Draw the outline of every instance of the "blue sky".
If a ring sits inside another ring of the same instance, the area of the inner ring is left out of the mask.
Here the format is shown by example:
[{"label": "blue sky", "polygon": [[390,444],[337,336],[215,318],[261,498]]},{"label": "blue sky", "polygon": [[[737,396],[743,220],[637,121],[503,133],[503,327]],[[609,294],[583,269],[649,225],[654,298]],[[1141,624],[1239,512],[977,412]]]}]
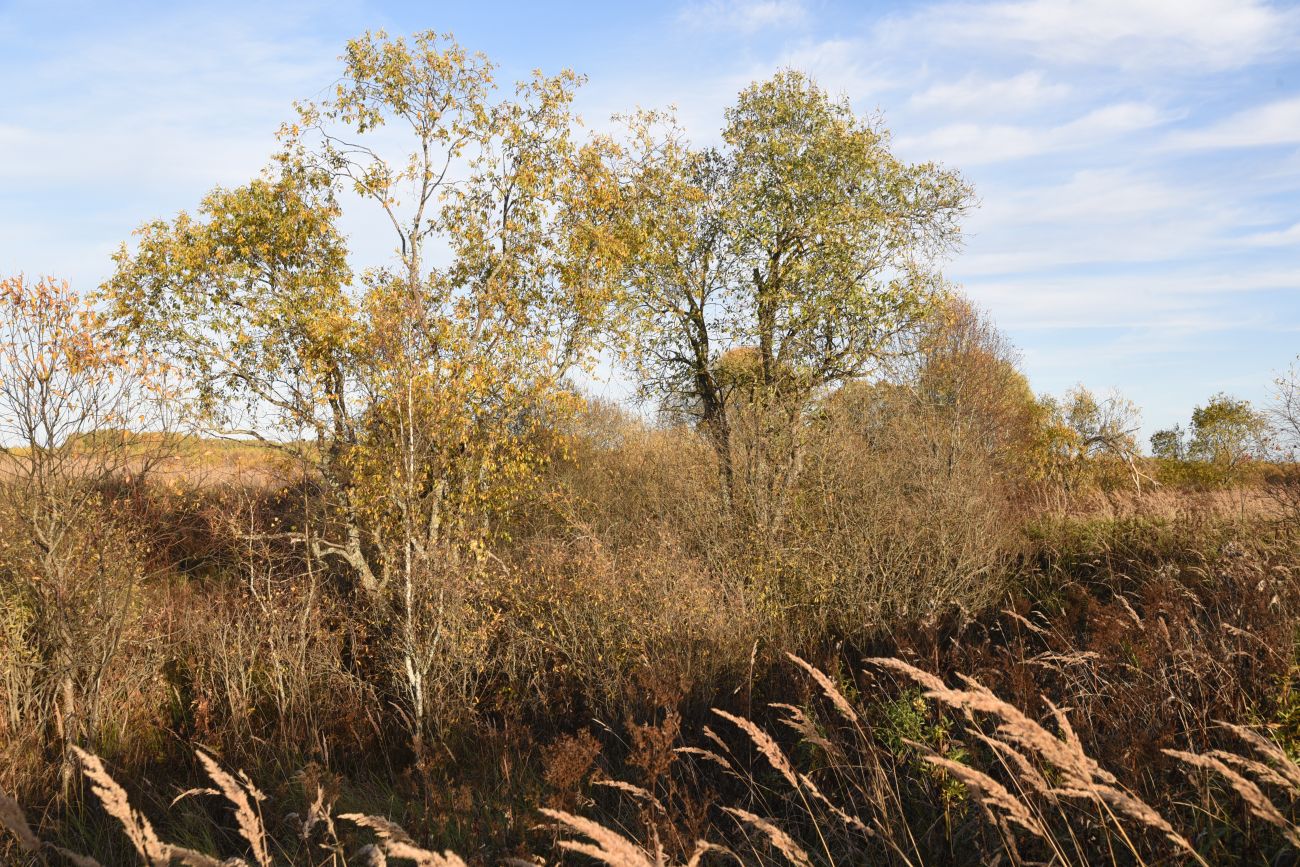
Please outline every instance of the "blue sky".
[{"label": "blue sky", "polygon": [[[191,207],[212,185],[242,183],[263,166],[293,99],[314,97],[335,80],[342,43],[365,29],[448,31],[499,62],[503,79],[569,66],[589,76],[579,107],[593,127],[618,110],[674,104],[699,143],[716,137],[723,109],[745,83],[787,65],[805,69],[865,112],[880,111],[902,157],[939,160],[966,173],[982,202],[967,224],[967,247],[946,269],[1018,345],[1035,390],[1059,393],[1079,381],[1100,392],[1115,387],[1142,406],[1146,432],[1185,419],[1194,405],[1221,389],[1262,403],[1272,380],[1300,351],[1300,6],[1259,0],[1039,0],[843,3],[826,0],[705,0],[676,3],[245,3],[64,3],[0,2],[0,272],[53,273],[89,289],[109,275],[109,254],[140,222]],[[348,225],[364,248],[368,226]]]}]

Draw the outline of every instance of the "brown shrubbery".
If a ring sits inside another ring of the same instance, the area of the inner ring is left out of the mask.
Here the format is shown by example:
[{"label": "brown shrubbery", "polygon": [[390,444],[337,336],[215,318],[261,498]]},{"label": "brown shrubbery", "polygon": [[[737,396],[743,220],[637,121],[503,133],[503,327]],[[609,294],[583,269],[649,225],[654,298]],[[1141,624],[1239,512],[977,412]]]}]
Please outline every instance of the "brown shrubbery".
[{"label": "brown shrubbery", "polygon": [[[22,313],[5,341],[10,430],[0,509],[0,774],[8,858],[209,863],[215,852],[256,863],[455,863],[515,855],[581,853],[616,864],[742,861],[933,863],[1270,860],[1293,846],[1300,705],[1295,699],[1296,546],[1290,463],[1278,462],[1209,486],[1180,486],[1132,452],[1130,406],[1078,390],[1061,406],[1035,399],[994,329],[968,305],[954,300],[918,326],[894,364],[796,408],[734,384],[727,410],[729,476],[716,440],[677,416],[655,423],[599,401],[572,417],[529,427],[533,479],[491,509],[436,512],[479,516],[453,557],[423,557],[404,599],[375,598],[318,539],[345,535],[324,477],[291,449],[192,437],[119,425],[157,375],[95,343],[96,320],[63,286],[16,284],[6,299]],[[189,789],[207,775],[234,813]],[[39,330],[46,319],[59,323],[59,341]],[[32,398],[80,393],[68,404]]]},{"label": "brown shrubbery", "polygon": [[[759,536],[720,498],[712,448],[690,429],[654,426],[599,404],[582,416],[545,480],[485,558],[474,634],[448,633],[447,658],[440,657],[442,739],[414,753],[382,657],[388,636],[332,572],[273,529],[303,521],[308,488],[268,484],[183,484],[163,469],[148,487],[104,489],[104,518],[80,529],[105,555],[72,558],[91,572],[64,574],[64,594],[92,591],[61,610],[77,652],[101,665],[74,680],[92,701],[70,729],[53,690],[46,706],[25,679],[57,670],[30,661],[50,627],[15,605],[6,607],[4,790],[17,795],[41,836],[109,863],[124,856],[111,827],[87,812],[68,749],[87,744],[125,779],[184,782],[131,793],[166,838],[203,851],[256,853],[199,804],[167,805],[196,779],[187,744],[200,744],[274,789],[273,800],[304,816],[316,794],[289,782],[297,770],[331,782],[337,810],[387,814],[431,851],[450,846],[467,858],[544,849],[571,838],[532,830],[548,805],[553,819],[612,858],[691,859],[699,839],[748,861],[787,857],[819,864],[867,857],[894,863],[1056,858],[1067,863],[1270,856],[1290,844],[1292,807],[1279,757],[1241,725],[1268,724],[1285,748],[1300,735],[1293,694],[1294,549],[1287,533],[1189,495],[1180,510],[1101,518],[1044,514],[992,449],[906,382],[831,402],[815,424],[788,519],[778,532]],[[267,821],[275,859],[317,865],[367,844],[343,824],[303,844],[280,819]],[[897,655],[944,678],[946,691],[907,668],[865,663],[865,658]],[[145,529],[134,542],[104,536],[122,525]],[[788,662],[787,652],[818,662],[828,676]],[[6,589],[19,563],[11,546]],[[1174,491],[1145,495],[1166,504]]]},{"label": "brown shrubbery", "polygon": [[[1054,525],[1035,545],[1040,564],[997,608],[979,616],[917,621],[855,653],[823,648],[814,661],[767,646],[739,692],[717,692],[706,706],[690,703],[655,657],[623,670],[639,691],[636,713],[619,720],[608,707],[589,725],[562,703],[531,725],[532,738],[566,717],[576,727],[546,743],[510,735],[508,718],[481,727],[482,749],[459,748],[457,765],[428,763],[391,778],[389,790],[372,775],[379,754],[338,774],[309,763],[294,783],[262,796],[249,778],[230,775],[203,753],[182,772],[175,793],[207,774],[217,785],[170,803],[172,792],[122,791],[98,758],[75,754],[108,823],[80,818],[80,831],[54,831],[8,801],[0,802],[0,820],[14,831],[14,855],[93,850],[103,864],[131,860],[134,848],[147,863],[218,863],[208,855],[235,853],[248,864],[385,863],[376,853],[426,864],[461,863],[448,847],[472,862],[522,852],[579,853],[616,866],[691,863],[990,863],[1275,863],[1300,843],[1300,769],[1293,758],[1298,736],[1292,646],[1298,594],[1289,572],[1295,549],[1221,524],[1107,522]],[[322,760],[342,767],[351,748],[323,746]],[[205,794],[225,798],[230,807],[208,813]],[[339,703],[322,690],[322,714],[339,714]],[[261,752],[260,775],[278,773]]]},{"label": "brown shrubbery", "polygon": [[[33,439],[11,451],[0,506],[0,789],[0,816],[15,832],[6,856],[58,862],[60,848],[116,864],[136,858],[215,864],[203,853],[237,853],[249,863],[437,863],[448,847],[473,862],[529,853],[582,853],[617,864],[742,861],[946,863],[1261,861],[1292,847],[1300,704],[1295,699],[1295,521],[1279,494],[1290,485],[1290,464],[1206,490],[1163,484],[1128,452],[1119,410],[1080,391],[1064,409],[1035,400],[994,330],[967,306],[955,302],[920,329],[901,364],[816,400],[777,461],[756,404],[729,405],[733,477],[722,482],[717,444],[689,424],[654,423],[602,402],[536,436],[547,457],[533,482],[428,593],[387,609],[361,592],[341,561],[313,549],[324,495],[310,467],[249,445],[167,435]],[[206,774],[235,812],[181,793]],[[411,683],[420,684],[423,727],[411,721]],[[403,658],[420,667],[416,677],[393,671]],[[107,771],[139,784],[124,792]]]}]

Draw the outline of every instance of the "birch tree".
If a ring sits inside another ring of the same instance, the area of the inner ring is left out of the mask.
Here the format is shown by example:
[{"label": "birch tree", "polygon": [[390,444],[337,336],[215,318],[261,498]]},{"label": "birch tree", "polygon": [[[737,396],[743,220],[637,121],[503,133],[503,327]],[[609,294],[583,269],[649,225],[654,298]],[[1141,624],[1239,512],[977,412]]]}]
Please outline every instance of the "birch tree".
[{"label": "birch tree", "polygon": [[[625,244],[611,219],[620,198],[599,139],[584,140],[571,107],[579,76],[534,74],[500,99],[491,62],[432,31],[394,39],[379,31],[348,42],[342,77],[329,98],[297,105],[297,119],[282,129],[283,152],[267,176],[235,191],[214,191],[197,214],[146,226],[136,251],[123,250],[107,292],[126,331],[186,362],[202,407],[214,421],[230,421],[232,407],[243,409],[247,432],[308,462],[326,495],[329,515],[309,540],[317,555],[337,564],[395,628],[400,680],[417,736],[446,704],[472,700],[477,652],[490,636],[472,598],[494,528],[538,473],[555,420],[576,406],[566,377],[588,358],[609,306]],[[356,263],[336,225],[343,204],[378,218],[390,231],[392,258]]]}]

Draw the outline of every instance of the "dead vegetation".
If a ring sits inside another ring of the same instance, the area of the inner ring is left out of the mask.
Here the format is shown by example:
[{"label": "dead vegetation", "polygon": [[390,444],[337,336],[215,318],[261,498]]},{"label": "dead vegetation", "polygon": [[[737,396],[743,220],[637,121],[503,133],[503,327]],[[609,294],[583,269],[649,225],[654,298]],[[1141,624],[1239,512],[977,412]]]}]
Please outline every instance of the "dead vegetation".
[{"label": "dead vegetation", "polygon": [[[1137,408],[1120,395],[1036,396],[997,329],[942,279],[973,191],[939,163],[902,163],[882,126],[790,69],[745,89],[728,112],[720,149],[693,149],[669,112],[637,112],[618,135],[583,134],[571,110],[580,77],[566,71],[498,92],[491,63],[443,35],[370,33],[348,44],[340,79],[282,129],[282,151],[261,178],[210,193],[193,213],[145,225],[96,299],[49,279],[0,281],[0,822],[5,863],[250,865],[677,864],[1287,864],[1298,858],[1300,514],[1295,379],[1281,384],[1274,418],[1221,394],[1141,454]],[[607,351],[629,363],[656,418],[581,397],[570,378]],[[397,260],[355,263],[337,219],[360,200],[394,228]]]},{"label": "dead vegetation", "polygon": [[[20,863],[448,863],[588,857],[614,864],[769,863],[1255,863],[1293,851],[1300,712],[1295,696],[1295,532],[1289,510],[1241,505],[1275,501],[1272,475],[1243,476],[1234,487],[1132,487],[1127,469],[1101,453],[1080,460],[980,322],[959,308],[960,328],[887,380],[838,392],[807,417],[800,465],[777,521],[754,519],[766,485],[719,487],[716,444],[688,426],[654,424],[597,402],[552,433],[545,468],[459,577],[455,595],[413,599],[430,653],[419,657],[427,737],[411,738],[408,674],[393,671],[395,619],[360,596],[337,560],[313,552],[311,534],[329,530],[316,475],[265,453],[247,476],[211,464],[251,465],[254,447],[170,438],[75,440],[76,460],[48,461],[4,484],[0,648],[0,785],[7,857]],[[167,446],[148,474],[121,471],[157,446]],[[762,433],[736,423],[730,445]]]},{"label": "dead vegetation", "polygon": [[[1293,848],[1297,770],[1290,759],[1300,728],[1295,696],[1295,550],[1287,521],[1215,508],[1194,492],[1154,491],[1125,514],[1045,513],[1028,491],[1007,485],[997,497],[943,492],[997,474],[962,464],[950,483],[934,473],[929,452],[888,451],[889,467],[877,467],[832,424],[817,450],[840,449],[842,474],[809,469],[785,531],[761,540],[733,523],[706,471],[712,450],[687,430],[650,427],[607,407],[595,407],[572,433],[572,445],[492,555],[473,631],[447,634],[459,657],[439,671],[441,740],[413,751],[382,673],[384,627],[351,602],[328,569],[271,530],[306,520],[311,488],[145,485],[106,495],[98,528],[143,526],[135,559],[105,558],[101,569],[131,569],[130,594],[96,583],[125,612],[110,647],[87,619],[87,638],[65,645],[94,661],[99,684],[73,730],[57,704],[34,704],[18,690],[43,669],[23,660],[40,625],[10,606],[5,661],[4,813],[10,857],[58,864],[65,850],[102,863],[171,858],[177,863],[429,863],[589,856],[612,864],[881,862],[886,863],[1246,863],[1279,857]],[[911,464],[934,500],[885,496],[899,476]],[[937,517],[916,542],[908,533],[927,513]],[[108,774],[139,782],[129,796]],[[251,780],[275,784],[267,798]]]}]

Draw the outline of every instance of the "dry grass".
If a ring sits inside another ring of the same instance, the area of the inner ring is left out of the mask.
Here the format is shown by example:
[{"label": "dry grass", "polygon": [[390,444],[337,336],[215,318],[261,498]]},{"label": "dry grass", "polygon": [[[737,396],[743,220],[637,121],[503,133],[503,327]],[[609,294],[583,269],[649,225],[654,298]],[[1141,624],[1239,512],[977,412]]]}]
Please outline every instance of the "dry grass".
[{"label": "dry grass", "polygon": [[[942,778],[959,781],[968,800],[995,833],[996,844],[980,851],[985,862],[1003,857],[1013,864],[1036,863],[1042,858],[1061,864],[1184,862],[1208,863],[1184,833],[1162,814],[1126,788],[1085,751],[1065,712],[1047,702],[1055,733],[970,678],[963,678],[963,688],[950,688],[940,678],[897,659],[879,658],[867,662],[923,686],[927,698],[962,714],[970,736],[987,746],[993,765],[987,772],[936,750],[934,745],[907,741]],[[758,836],[739,846],[749,835],[730,836],[713,844],[745,863],[765,863],[769,848],[790,864],[837,863],[875,858],[902,863],[929,863],[909,834],[889,825],[889,808],[863,770],[878,759],[878,746],[861,724],[872,709],[851,703],[824,672],[797,657],[794,661],[848,725],[836,733],[810,723],[802,709],[780,704],[786,725],[821,745],[816,770],[799,771],[773,737],[750,719],[718,710],[714,711],[737,726],[796,798],[785,802],[784,821],[763,817],[738,805],[719,808]],[[1252,773],[1258,782],[1297,795],[1300,769],[1278,746],[1249,729],[1234,725],[1231,730],[1257,752],[1255,758],[1218,751],[1205,756],[1165,751],[1190,767],[1211,770],[1223,777],[1253,815],[1275,827],[1294,845],[1296,827],[1256,784],[1232,768]],[[553,816],[598,844],[562,844],[610,864],[664,864],[661,848],[647,848],[594,822],[565,814]],[[738,761],[699,747],[682,747],[679,752],[718,765],[735,776]],[[834,804],[811,779],[812,772],[831,782],[833,790],[852,795],[843,805]],[[741,772],[752,802],[763,801],[761,773]],[[865,833],[833,836],[836,826]],[[992,723],[993,735],[983,732],[981,719]],[[1066,802],[1092,807],[1083,812]]]},{"label": "dry grass", "polygon": [[[784,526],[760,539],[719,501],[708,449],[694,432],[592,418],[550,480],[465,573],[454,612],[429,598],[427,671],[438,705],[427,741],[413,745],[395,670],[391,613],[353,598],[336,569],[307,554],[292,534],[320,519],[312,483],[114,488],[86,544],[133,526],[131,557],[80,556],[43,602],[0,607],[0,783],[16,797],[0,804],[12,841],[0,857],[58,860],[52,844],[115,864],[128,844],[137,858],[212,863],[216,850],[252,864],[432,863],[485,862],[508,856],[595,858],[610,863],[1038,863],[1260,862],[1292,849],[1299,771],[1285,759],[1300,733],[1295,660],[1296,550],[1286,533],[1163,489],[1131,518],[1027,516],[1008,488],[982,488],[995,468],[953,433],[900,419],[896,431],[956,448],[956,476],[929,483],[929,452],[904,462],[905,443],[875,454],[857,434],[814,445]],[[0,594],[32,553],[0,540]],[[67,774],[69,745],[87,749],[84,791]],[[302,796],[290,830],[262,811]],[[105,772],[107,764],[142,784],[130,803]],[[174,780],[211,780],[170,806]],[[306,765],[324,788],[287,783]],[[1271,724],[1279,744],[1239,725]],[[106,808],[84,812],[87,791]],[[250,779],[272,781],[264,797]]]},{"label": "dry grass", "polygon": [[[643,840],[605,821],[545,807],[537,812],[554,823],[556,848],[615,867],[665,867],[680,862],[692,867],[711,857],[743,863],[767,863],[772,855],[797,867],[868,860],[914,864],[931,862],[911,825],[896,812],[904,796],[898,771],[909,767],[905,754],[885,755],[869,720],[880,716],[867,699],[850,700],[825,671],[792,654],[791,661],[834,716],[818,721],[815,706],[773,705],[784,727],[799,734],[801,748],[814,747],[802,769],[771,733],[747,717],[715,707],[714,714],[735,726],[784,786],[784,796],[723,739],[704,729],[719,751],[682,745],[673,754],[721,768],[735,783],[732,803],[718,803],[712,839],[698,838],[676,858],[666,848],[654,823]],[[966,803],[991,831],[980,852],[985,860],[996,854],[1014,864],[1036,863],[1041,857],[1060,864],[1208,862],[1173,822],[1124,786],[1087,753],[1066,712],[1046,702],[1054,731],[968,676],[959,688],[948,686],[942,678],[895,658],[874,658],[866,664],[919,685],[934,705],[957,712],[971,741],[983,744],[991,766],[980,770],[952,738],[902,741],[933,773],[931,785],[961,784],[957,805]],[[221,796],[229,806],[250,861],[237,856],[223,861],[192,848],[164,842],[97,757],[73,748],[91,792],[145,865],[271,865],[278,862],[260,809],[266,798],[244,773],[231,774],[203,751],[195,755],[215,787],[188,790],[171,803],[196,794]],[[1224,727],[1250,749],[1250,753],[1163,751],[1193,773],[1205,772],[1224,781],[1252,816],[1277,830],[1292,845],[1300,845],[1300,835],[1289,813],[1300,790],[1300,765],[1275,743],[1248,727]],[[384,866],[394,860],[436,867],[465,867],[459,855],[418,844],[402,826],[381,816],[357,812],[334,815],[323,791],[317,789],[300,832],[312,856],[283,863],[337,864],[346,848],[335,829],[335,817],[375,836],[374,843],[348,838],[354,861]],[[15,800],[0,795],[0,822],[11,832],[20,850],[40,863],[48,852],[86,866],[97,860],[39,840]],[[603,779],[599,784],[667,815],[673,812],[655,791],[627,782]],[[764,803],[771,812],[767,817],[754,810]],[[1279,805],[1266,788],[1287,799]]]},{"label": "dry grass", "polygon": [[[94,796],[108,817],[115,820],[146,867],[168,867],[174,863],[196,867],[250,867],[249,861],[239,857],[221,859],[189,848],[160,841],[148,819],[131,805],[124,789],[111,777],[98,757],[73,748]],[[201,751],[195,754],[219,790],[195,789],[183,794],[201,793],[223,795],[234,811],[240,836],[246,841],[257,867],[271,867],[273,861],[268,847],[269,839],[260,812],[253,805],[266,799],[242,771],[233,776]],[[388,857],[414,862],[419,867],[465,867],[465,862],[451,851],[440,854],[418,847],[401,827],[382,817],[343,813],[337,817],[374,833],[379,843],[359,846],[352,856],[374,865],[386,865]],[[98,860],[40,840],[31,830],[22,809],[12,799],[0,792],[0,825],[12,833],[23,851],[45,864],[43,853],[49,850],[78,867],[103,867]],[[314,803],[315,814],[305,827],[304,835],[318,822],[328,829],[328,838],[318,847],[329,853],[330,863],[347,863],[348,858],[335,862],[332,857],[342,852],[329,811],[322,813],[323,799]]]},{"label": "dry grass", "polygon": [[[1018,777],[1021,792],[1039,796],[1054,808],[1059,798],[1089,801],[1101,809],[1100,819],[1114,821],[1120,837],[1133,849],[1117,820],[1122,817],[1137,825],[1158,831],[1178,848],[1189,854],[1195,854],[1194,846],[1154,809],[1121,787],[1116,777],[1087,755],[1066,714],[1055,706],[1048,703],[1059,733],[1054,734],[971,678],[963,677],[966,689],[948,688],[937,678],[897,659],[874,659],[867,662],[900,673],[927,688],[924,696],[958,710],[995,719],[997,739],[986,739],[1004,756],[1009,756],[1020,773]],[[1007,816],[1027,817],[1032,814],[1028,807],[1003,789],[996,791],[1000,807],[1014,801],[1015,807]],[[1046,784],[1047,776],[1036,768],[1048,768],[1060,781],[1052,785]],[[1032,820],[1028,825],[1038,829],[1041,837],[1042,820]],[[985,785],[986,795],[995,792]],[[940,760],[944,766],[951,766],[951,762]]]},{"label": "dry grass", "polygon": [[[1251,815],[1278,829],[1293,846],[1300,850],[1300,828],[1289,814],[1300,791],[1300,765],[1280,747],[1255,731],[1243,726],[1229,725],[1228,729],[1253,750],[1254,756],[1242,755],[1224,750],[1213,750],[1202,755],[1178,750],[1163,750],[1165,754],[1178,759],[1189,769],[1199,769],[1222,778]],[[1265,789],[1277,792],[1286,801],[1280,807]]]}]

